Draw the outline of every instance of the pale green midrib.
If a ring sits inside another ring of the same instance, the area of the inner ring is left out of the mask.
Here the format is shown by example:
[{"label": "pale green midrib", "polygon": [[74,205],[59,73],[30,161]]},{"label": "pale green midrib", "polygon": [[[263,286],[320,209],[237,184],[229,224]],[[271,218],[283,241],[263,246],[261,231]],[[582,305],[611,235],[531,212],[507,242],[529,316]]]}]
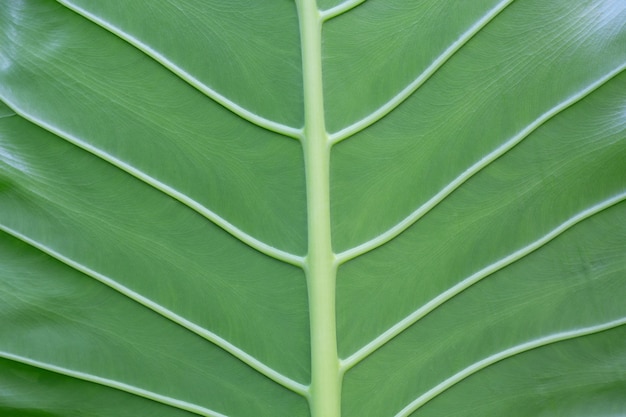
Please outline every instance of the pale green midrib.
[{"label": "pale green midrib", "polygon": [[568,219],[541,237],[509,254],[467,277],[434,298],[395,324],[347,358],[341,361],[341,370],[346,372],[357,364],[365,359],[398,335],[437,308],[480,281],[506,267],[520,260],[543,247],[580,223],[626,200],[626,192],[623,192],[601,201],[581,211]]},{"label": "pale green midrib", "polygon": [[304,134],[302,141],[306,176],[308,232],[308,253],[305,259],[304,269],[306,274],[309,302],[311,345],[311,383],[308,397],[312,417],[340,417],[340,402],[341,380],[336,338],[335,303],[335,280],[337,267],[331,241],[329,165],[330,161],[330,143],[325,126],[322,81],[321,35],[322,18],[314,0],[296,0],[301,36],[305,121]]},{"label": "pale green midrib", "polygon": [[557,333],[536,339],[511,347],[481,360],[467,367],[448,378],[426,392],[407,405],[393,417],[408,417],[418,409],[442,393],[476,373],[496,363],[514,356],[539,348],[553,344],[610,330],[622,326],[626,325],[626,317],[616,319],[612,321],[591,326]]},{"label": "pale green midrib", "polygon": [[87,373],[70,369],[25,357],[8,352],[0,351],[0,358],[66,376],[115,389],[121,391],[159,403],[190,412],[205,417],[228,417],[223,414],[198,405],[163,395],[125,383],[111,379],[101,377]]},{"label": "pale green midrib", "polygon": [[67,8],[89,20],[123,40],[127,42],[150,57],[173,73],[181,79],[220,105],[238,116],[242,119],[250,123],[265,129],[293,139],[299,140],[301,136],[301,130],[296,128],[279,123],[265,118],[249,110],[229,99],[203,83],[191,74],[176,64],[163,54],[133,36],[94,14],[68,0],[56,0]]},{"label": "pale green midrib", "polygon": [[307,396],[308,388],[302,384],[291,379],[275,370],[225,339],[168,309],[156,302],[119,283],[111,278],[73,260],[45,245],[32,239],[25,235],[0,223],[0,231],[1,231],[35,248],[62,263],[98,281],[137,303],[151,310],[174,323],[194,333],[222,349],[261,374],[280,385],[302,396]]}]

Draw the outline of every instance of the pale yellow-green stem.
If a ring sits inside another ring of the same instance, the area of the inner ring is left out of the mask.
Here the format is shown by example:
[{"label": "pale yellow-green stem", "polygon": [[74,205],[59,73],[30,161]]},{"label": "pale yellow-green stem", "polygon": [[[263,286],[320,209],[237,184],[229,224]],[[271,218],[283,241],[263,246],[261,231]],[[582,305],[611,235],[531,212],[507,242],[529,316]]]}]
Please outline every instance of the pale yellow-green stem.
[{"label": "pale yellow-green stem", "polygon": [[331,242],[329,181],[330,143],[325,127],[322,82],[321,31],[322,20],[315,0],[296,0],[299,16],[302,50],[305,123],[303,134],[303,144],[306,175],[308,224],[308,253],[305,260],[305,269],[309,294],[312,376],[309,397],[312,417],[340,417],[341,380],[337,350],[335,306],[335,291],[336,265]]}]

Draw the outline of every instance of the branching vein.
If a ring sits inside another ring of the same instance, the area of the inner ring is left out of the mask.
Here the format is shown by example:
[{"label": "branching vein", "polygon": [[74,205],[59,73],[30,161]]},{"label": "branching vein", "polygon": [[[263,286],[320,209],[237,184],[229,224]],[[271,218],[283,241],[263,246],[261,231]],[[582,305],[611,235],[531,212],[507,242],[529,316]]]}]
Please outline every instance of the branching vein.
[{"label": "branching vein", "polygon": [[476,34],[492,20],[514,0],[504,0],[499,3],[465,32],[453,43],[421,74],[412,82],[389,101],[366,117],[343,129],[330,135],[331,144],[335,144],[345,139],[372,125],[384,117],[400,105],[408,98],[435,73],[444,64]]},{"label": "branching vein", "polygon": [[7,352],[0,351],[0,358],[16,362],[59,374],[86,381],[118,390],[179,409],[191,412],[198,415],[208,417],[227,417],[223,414],[191,403],[166,396],[118,381],[86,373],[39,361]]},{"label": "branching vein", "polygon": [[46,122],[28,114],[15,105],[10,105],[20,116],[65,140],[93,154],[119,168],[147,184],[180,202],[198,213],[243,243],[270,257],[295,266],[302,267],[304,261],[303,257],[286,252],[274,247],[251,236],[198,202],[168,185],[163,183],[142,171],[106,152]]},{"label": "branching vein", "polygon": [[492,151],[466,170],[425,203],[400,222],[382,234],[358,246],[340,253],[337,257],[339,263],[343,263],[366,253],[392,240],[411,226],[436,206],[455,190],[472,177],[518,144],[538,128],[561,112],[584,98],[619,74],[626,68],[626,63],[560,103],[541,115],[517,134]]},{"label": "branching vein", "polygon": [[66,256],[43,244],[38,242],[19,232],[0,224],[0,230],[16,238],[74,269],[106,285],[127,297],[159,314],[165,318],[187,329],[221,348],[268,378],[294,392],[303,396],[307,396],[307,387],[281,374],[216,334],[190,321],[150,299],[121,284],[113,279],[102,274]]},{"label": "branching vein", "polygon": [[248,110],[227,98],[203,83],[195,77],[177,65],[165,56],[145,43],[77,5],[68,0],[57,0],[63,5],[119,37],[143,52],[202,93],[233,113],[237,115],[248,122],[265,129],[297,140],[301,139],[302,129],[291,127],[265,118]]},{"label": "branching vein", "polygon": [[342,361],[342,370],[345,372],[367,357],[422,318],[443,304],[483,279],[494,273],[519,260],[542,247],[582,221],[626,199],[626,191],[599,203],[577,214],[537,240],[523,247],[466,278],[442,293],[391,327],[369,343],[347,358]]},{"label": "branching vein", "polygon": [[483,369],[498,362],[511,357],[540,347],[605,331],[622,326],[626,324],[626,318],[622,318],[613,321],[588,327],[562,332],[532,340],[510,348],[490,356],[471,365],[442,382],[414,400],[393,417],[407,417],[428,402],[448,389]]},{"label": "branching vein", "polygon": [[352,9],[365,2],[367,0],[347,0],[342,3],[336,6],[321,12],[320,13],[321,18],[323,21],[327,21],[344,13]]}]

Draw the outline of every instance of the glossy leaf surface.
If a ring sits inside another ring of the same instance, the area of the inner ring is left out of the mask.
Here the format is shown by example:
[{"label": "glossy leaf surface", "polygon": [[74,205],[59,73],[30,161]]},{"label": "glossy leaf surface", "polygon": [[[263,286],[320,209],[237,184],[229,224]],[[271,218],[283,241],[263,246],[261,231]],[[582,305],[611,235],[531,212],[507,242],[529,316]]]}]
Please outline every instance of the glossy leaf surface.
[{"label": "glossy leaf surface", "polygon": [[78,416],[385,417],[472,416],[610,416],[626,414],[626,75],[626,3],[620,0],[541,1],[537,0],[414,1],[350,0],[184,1],[8,0],[0,11],[0,414],[21,417]]}]

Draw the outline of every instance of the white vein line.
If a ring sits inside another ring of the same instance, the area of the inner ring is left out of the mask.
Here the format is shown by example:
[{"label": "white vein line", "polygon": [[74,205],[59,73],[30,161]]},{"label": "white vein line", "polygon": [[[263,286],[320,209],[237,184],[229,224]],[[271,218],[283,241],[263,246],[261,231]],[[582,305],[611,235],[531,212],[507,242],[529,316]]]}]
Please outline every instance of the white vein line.
[{"label": "white vein line", "polygon": [[476,34],[500,13],[504,9],[515,0],[504,0],[493,8],[465,32],[453,43],[421,74],[417,78],[390,100],[382,106],[364,118],[341,130],[329,135],[331,144],[335,144],[347,138],[372,125],[384,117],[400,105],[418,89],[422,85],[444,64]]},{"label": "white vein line", "polygon": [[348,11],[365,2],[367,0],[348,0],[329,9],[320,12],[320,14],[322,21],[327,21],[344,13]]},{"label": "white vein line", "polygon": [[115,389],[141,397],[163,404],[199,415],[209,417],[227,417],[223,414],[191,403],[166,396],[118,381],[93,375],[87,373],[66,368],[6,352],[0,350],[0,358],[20,363],[48,371],[82,380]]},{"label": "white vein line", "polygon": [[497,353],[475,363],[452,376],[431,389],[410,403],[394,416],[396,417],[406,417],[434,398],[453,386],[481,370],[500,361],[525,352],[548,345],[609,330],[626,324],[626,318],[622,318],[610,322],[583,328],[562,332],[532,340]]},{"label": "white vein line", "polygon": [[442,293],[394,325],[357,351],[341,362],[342,370],[345,372],[364,359],[425,316],[446,302],[481,280],[515,262],[537,250],[577,224],[606,209],[626,199],[626,191],[594,205],[575,215],[542,237],[495,262],[466,278]]},{"label": "white vein line", "polygon": [[188,320],[144,296],[108,277],[83,265],[13,229],[0,224],[0,230],[16,238],[74,269],[106,285],[127,297],[148,308],[175,323],[187,329],[219,347],[268,378],[286,388],[298,394],[306,397],[308,393],[308,387],[293,380],[281,374],[231,343],[214,333]]},{"label": "white vein line", "polygon": [[267,119],[252,112],[237,104],[206,85],[189,73],[171,61],[165,56],[140,40],[134,37],[99,17],[67,0],[57,0],[57,1],[75,12],[100,26],[124,40],[155,60],[195,88],[222,106],[243,119],[255,125],[276,133],[295,139],[300,140],[302,135],[302,129],[295,128]]},{"label": "white vein line", "polygon": [[392,240],[411,226],[470,178],[514,147],[545,123],[566,109],[584,98],[626,69],[626,63],[619,67],[557,105],[541,115],[516,135],[486,155],[456,178],[425,203],[400,222],[385,232],[366,242],[337,255],[337,262],[340,264],[364,254]]},{"label": "white vein line", "polygon": [[231,235],[250,247],[270,257],[289,264],[300,267],[304,266],[304,258],[278,249],[255,238],[238,228],[203,205],[168,185],[135,168],[131,165],[100,149],[46,122],[30,115],[11,103],[13,110],[23,118],[39,126],[65,140],[91,153],[108,162],[185,205],[198,213]]}]

